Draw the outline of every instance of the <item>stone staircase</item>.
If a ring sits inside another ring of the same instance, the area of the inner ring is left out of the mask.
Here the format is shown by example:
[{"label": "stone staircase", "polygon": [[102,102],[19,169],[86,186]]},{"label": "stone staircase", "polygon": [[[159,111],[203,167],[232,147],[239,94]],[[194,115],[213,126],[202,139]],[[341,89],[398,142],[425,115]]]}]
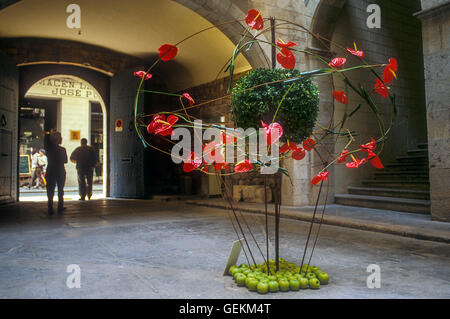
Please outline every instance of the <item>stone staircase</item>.
[{"label": "stone staircase", "polygon": [[407,212],[429,214],[430,212],[429,174],[428,161],[428,148],[427,144],[418,144],[416,149],[409,150],[406,156],[400,156],[396,158],[396,163],[385,164],[385,168],[376,172],[373,178],[361,181],[362,186],[348,188],[348,194],[339,194],[335,196],[336,203],[342,205],[363,207]]}]

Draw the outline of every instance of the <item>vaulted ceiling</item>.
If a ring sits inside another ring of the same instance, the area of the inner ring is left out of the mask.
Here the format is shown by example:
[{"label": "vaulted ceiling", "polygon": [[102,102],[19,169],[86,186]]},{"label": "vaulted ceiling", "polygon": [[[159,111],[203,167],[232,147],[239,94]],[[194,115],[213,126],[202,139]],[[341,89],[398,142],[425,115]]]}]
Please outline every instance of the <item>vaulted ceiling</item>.
[{"label": "vaulted ceiling", "polygon": [[[78,0],[74,2],[57,0],[22,0],[0,10],[0,37],[5,38],[30,37],[46,38],[76,41],[99,46],[147,60],[152,60],[156,55],[160,46],[166,43],[176,43],[186,37],[204,28],[212,26],[210,22],[195,12],[175,2],[168,0]],[[179,53],[173,63],[169,62],[162,66],[170,79],[170,84],[179,89],[194,86],[214,80],[220,70],[230,57],[235,46],[220,30],[212,29],[194,37],[179,45]],[[81,29],[71,29],[67,27],[66,20],[70,14],[65,11],[70,3],[77,3],[81,9]],[[251,66],[244,56],[239,56],[236,62],[236,72],[249,70]]]}]

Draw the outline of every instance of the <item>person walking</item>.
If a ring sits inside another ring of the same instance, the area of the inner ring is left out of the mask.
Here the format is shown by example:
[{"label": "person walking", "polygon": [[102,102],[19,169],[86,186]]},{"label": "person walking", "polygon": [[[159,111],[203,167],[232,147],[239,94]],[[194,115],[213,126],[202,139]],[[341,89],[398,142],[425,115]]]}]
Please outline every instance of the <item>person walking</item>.
[{"label": "person walking", "polygon": [[30,190],[33,186],[34,189],[34,186],[35,182],[38,177],[37,175],[38,159],[39,155],[37,149],[35,148],[33,148],[31,152],[31,174],[30,181],[28,185],[28,187]]},{"label": "person walking", "polygon": [[53,216],[53,199],[56,185],[58,188],[58,212],[61,213],[65,210],[63,197],[64,195],[64,188],[66,176],[66,172],[64,166],[67,162],[67,153],[65,148],[60,146],[62,139],[61,132],[46,132],[44,138],[44,148],[46,152],[48,164],[46,174],[48,205],[48,214]]},{"label": "person walking", "polygon": [[39,186],[41,187],[45,187],[46,185],[46,183],[44,177],[46,173],[48,162],[46,154],[45,156],[45,151],[44,149],[40,149],[39,151],[39,155],[37,160],[37,164],[38,176]]},{"label": "person walking", "polygon": [[95,149],[91,146],[87,145],[87,139],[82,137],[81,141],[81,146],[77,147],[72,153],[70,157],[71,162],[76,163],[76,166],[78,177],[79,190],[80,200],[85,200],[86,195],[90,199],[92,195],[93,173],[94,168],[97,162],[96,157]]}]

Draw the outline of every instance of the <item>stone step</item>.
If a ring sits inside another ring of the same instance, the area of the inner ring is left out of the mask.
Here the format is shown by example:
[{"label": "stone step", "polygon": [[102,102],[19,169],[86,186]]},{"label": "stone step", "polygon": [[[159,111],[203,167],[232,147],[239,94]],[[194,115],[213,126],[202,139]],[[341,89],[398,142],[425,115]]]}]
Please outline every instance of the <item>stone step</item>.
[{"label": "stone step", "polygon": [[430,200],[425,200],[402,198],[398,198],[378,196],[359,195],[349,194],[345,194],[339,195],[335,195],[335,202],[341,205],[362,207],[397,211],[428,214],[430,213]]},{"label": "stone step", "polygon": [[415,163],[389,163],[384,165],[386,170],[394,170],[405,171],[403,170],[410,171],[424,171],[428,172],[429,170],[428,163],[421,163],[423,164]]},{"label": "stone step", "polygon": [[422,172],[420,173],[416,171],[381,171],[375,173],[374,179],[379,180],[404,180],[422,182],[429,182],[429,176],[428,172]]},{"label": "stone step", "polygon": [[429,183],[427,182],[422,182],[403,180],[387,180],[381,179],[383,180],[368,179],[370,180],[362,180],[363,187],[364,186],[372,187],[391,188],[410,189],[429,190]]},{"label": "stone step", "polygon": [[428,149],[412,149],[407,151],[408,156],[428,156]]},{"label": "stone step", "polygon": [[348,187],[348,193],[356,195],[366,195],[388,197],[420,199],[429,200],[430,196],[429,191],[425,190],[418,190],[402,189],[388,188],[366,187]]},{"label": "stone step", "polygon": [[418,143],[417,146],[419,149],[428,149],[428,143]]},{"label": "stone step", "polygon": [[400,156],[396,158],[398,162],[403,163],[418,163],[423,164],[428,163],[428,156],[420,155],[416,155],[418,156]]}]

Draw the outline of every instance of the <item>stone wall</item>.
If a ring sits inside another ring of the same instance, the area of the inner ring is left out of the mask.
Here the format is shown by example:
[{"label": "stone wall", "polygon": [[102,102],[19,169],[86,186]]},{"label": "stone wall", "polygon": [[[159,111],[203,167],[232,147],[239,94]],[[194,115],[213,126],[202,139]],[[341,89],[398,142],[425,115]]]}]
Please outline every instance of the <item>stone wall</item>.
[{"label": "stone wall", "polygon": [[[407,149],[416,148],[416,144],[426,142],[427,130],[426,121],[423,72],[422,67],[423,63],[422,46],[420,23],[412,14],[421,8],[417,1],[401,1],[381,0],[376,2],[381,7],[381,29],[369,29],[365,21],[369,15],[366,11],[368,5],[375,2],[370,0],[347,0],[339,15],[332,38],[336,45],[332,45],[331,50],[334,56],[347,56],[347,67],[359,64],[359,59],[353,57],[341,49],[337,44],[352,48],[355,41],[358,48],[365,52],[367,61],[371,64],[388,63],[388,58],[393,57],[397,59],[399,66],[397,74],[399,78],[392,83],[392,90],[396,97],[398,115],[380,157],[384,163],[395,161],[395,157],[406,154]],[[339,91],[345,91],[350,101],[348,106],[335,102],[334,120],[336,125],[342,120],[345,112],[349,113],[362,102],[362,107],[351,119],[346,121],[346,127],[360,133],[355,142],[349,149],[353,149],[366,142],[372,137],[377,138],[381,135],[375,115],[366,103],[345,84],[339,76],[334,76],[334,88]],[[371,94],[379,108],[387,129],[391,120],[392,106],[388,99],[383,99],[373,92],[373,88],[376,78],[366,70],[347,73],[355,84],[361,83]],[[350,170],[339,164],[335,169],[335,177],[336,193],[347,193],[347,186],[359,186],[361,180],[373,174],[374,169],[369,165],[354,170]],[[336,153],[343,149],[348,140],[341,140],[336,147]],[[379,68],[377,73],[382,74],[383,69]]]},{"label": "stone wall", "polygon": [[4,53],[0,51],[0,155],[0,204],[16,201],[18,198],[18,172],[17,168],[18,158],[17,159],[18,151],[17,145],[18,135],[18,111],[17,107],[18,101],[19,83],[19,73],[13,62]]},{"label": "stone wall", "polygon": [[424,10],[416,14],[422,22],[423,41],[423,49],[425,65],[425,83],[428,130],[428,140],[430,175],[431,209],[432,219],[450,221],[450,161],[449,157],[450,151],[450,93],[448,87],[450,80],[450,1],[426,1],[422,0]]},{"label": "stone wall", "polygon": [[111,76],[136,65],[144,64],[143,62],[134,57],[107,49],[79,42],[63,40],[38,38],[4,38],[0,40],[0,49],[9,55],[14,62],[18,65],[34,63],[38,62],[69,63],[103,72]]}]

